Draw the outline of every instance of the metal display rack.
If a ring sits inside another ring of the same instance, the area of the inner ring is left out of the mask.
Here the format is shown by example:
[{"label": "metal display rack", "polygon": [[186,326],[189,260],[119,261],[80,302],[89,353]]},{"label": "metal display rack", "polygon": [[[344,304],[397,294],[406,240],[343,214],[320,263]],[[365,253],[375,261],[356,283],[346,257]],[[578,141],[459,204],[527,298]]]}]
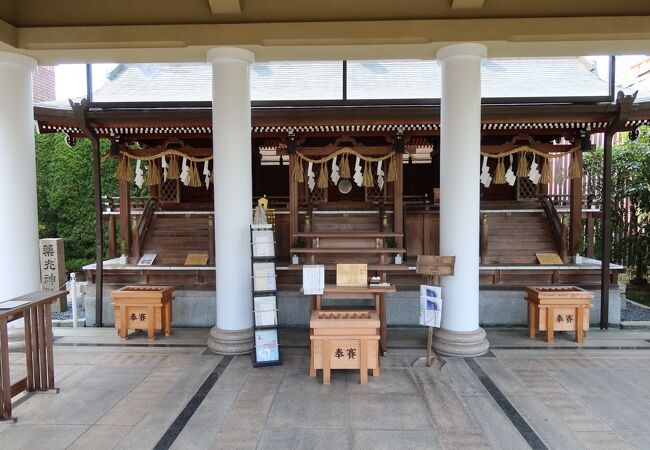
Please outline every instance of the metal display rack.
[{"label": "metal display rack", "polygon": [[250,233],[251,251],[252,299],[255,349],[252,354],[253,366],[258,367],[281,365],[277,323],[277,292],[275,262],[275,242],[273,225],[269,224],[263,225],[251,225]]}]

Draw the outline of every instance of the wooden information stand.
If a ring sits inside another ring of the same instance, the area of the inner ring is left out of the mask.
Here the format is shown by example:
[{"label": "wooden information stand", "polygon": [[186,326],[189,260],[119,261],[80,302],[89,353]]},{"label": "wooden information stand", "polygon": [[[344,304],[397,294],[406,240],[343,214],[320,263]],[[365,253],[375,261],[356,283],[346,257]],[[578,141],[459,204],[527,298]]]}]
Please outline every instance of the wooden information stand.
[{"label": "wooden information stand", "polygon": [[534,287],[524,287],[527,294],[529,326],[529,338],[535,338],[538,331],[546,331],[546,342],[553,343],[554,331],[575,331],[576,342],[580,343],[584,342],[584,332],[589,330],[589,314],[593,293],[575,286],[538,286]]},{"label": "wooden information stand", "polygon": [[127,339],[129,329],[147,330],[148,340],[155,340],[155,329],[161,329],[165,336],[171,336],[172,306],[174,286],[126,286],[110,293],[114,300],[113,304],[115,312],[115,325],[121,338]]},{"label": "wooden information stand", "polygon": [[320,311],[316,310],[311,312],[310,323],[311,334],[310,339],[310,376],[315,378],[317,369],[323,369],[323,384],[330,385],[330,370],[335,369],[360,369],[360,384],[368,384],[368,370],[372,369],[373,376],[379,376],[379,351],[378,347],[380,322],[376,311]]},{"label": "wooden information stand", "polygon": [[[24,391],[50,391],[59,392],[55,386],[53,354],[53,339],[51,315],[51,304],[60,298],[67,296],[67,291],[38,291],[0,303],[0,420],[17,420],[12,415],[12,407],[11,398]],[[8,332],[8,323],[24,317],[25,333],[26,377],[12,384],[10,378]]]},{"label": "wooden information stand", "polygon": [[[416,273],[422,275],[427,276],[428,283],[434,285],[439,285],[439,276],[454,276],[455,256],[420,255],[418,255],[416,269]],[[426,363],[429,368],[437,357],[432,355],[433,327],[429,327],[427,343],[427,354]]]}]

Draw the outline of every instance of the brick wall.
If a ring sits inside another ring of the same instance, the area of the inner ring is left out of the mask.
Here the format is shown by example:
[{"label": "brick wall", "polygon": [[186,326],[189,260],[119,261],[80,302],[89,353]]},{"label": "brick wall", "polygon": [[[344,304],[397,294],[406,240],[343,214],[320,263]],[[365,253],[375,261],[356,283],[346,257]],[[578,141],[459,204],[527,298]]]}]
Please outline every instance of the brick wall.
[{"label": "brick wall", "polygon": [[37,70],[33,75],[33,89],[34,103],[36,104],[42,102],[55,100],[55,76],[54,67],[50,66],[39,66]]}]

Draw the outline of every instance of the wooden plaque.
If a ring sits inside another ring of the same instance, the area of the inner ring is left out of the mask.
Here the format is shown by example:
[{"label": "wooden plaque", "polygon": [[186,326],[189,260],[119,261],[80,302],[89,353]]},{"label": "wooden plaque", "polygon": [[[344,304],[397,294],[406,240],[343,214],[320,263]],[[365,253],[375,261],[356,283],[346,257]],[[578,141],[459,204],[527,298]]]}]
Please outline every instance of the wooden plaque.
[{"label": "wooden plaque", "polygon": [[454,273],[455,256],[420,255],[418,255],[417,261],[416,272],[417,274],[431,276],[435,275],[442,276],[452,276]]},{"label": "wooden plaque", "polygon": [[208,261],[208,254],[206,253],[200,253],[202,254],[194,253],[189,253],[186,258],[184,265],[200,265],[202,266],[207,265]]},{"label": "wooden plaque", "polygon": [[367,264],[336,264],[336,286],[368,286]]},{"label": "wooden plaque", "polygon": [[558,253],[535,253],[540,265],[560,265],[565,264]]}]

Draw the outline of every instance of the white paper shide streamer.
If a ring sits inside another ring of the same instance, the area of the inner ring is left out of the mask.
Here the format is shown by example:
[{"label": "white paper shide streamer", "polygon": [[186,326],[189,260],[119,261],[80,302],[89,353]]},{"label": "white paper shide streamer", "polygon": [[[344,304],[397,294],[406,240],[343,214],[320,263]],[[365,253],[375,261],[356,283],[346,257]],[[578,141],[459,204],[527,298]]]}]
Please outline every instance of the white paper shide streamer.
[{"label": "white paper shide streamer", "polygon": [[483,160],[481,173],[480,180],[483,185],[487,188],[489,187],[492,181],[492,178],[489,172],[489,167],[487,161],[487,157],[483,155]]},{"label": "white paper shide streamer", "polygon": [[337,185],[340,178],[339,169],[337,162],[337,160],[338,156],[334,156],[332,162],[332,167],[330,177],[334,185]]},{"label": "white paper shide streamer", "polygon": [[203,170],[204,180],[207,191],[209,188],[210,182],[210,178],[209,161],[206,160],[204,163]]},{"label": "white paper shide streamer", "polygon": [[384,183],[384,172],[382,169],[382,165],[383,161],[379,160],[377,164],[377,186],[381,189],[383,189]]},{"label": "white paper shide streamer", "polygon": [[138,159],[136,163],[135,173],[135,177],[134,181],[137,186],[141,189],[144,184],[144,172],[141,166],[141,160]]},{"label": "white paper shide streamer", "polygon": [[363,177],[362,170],[360,162],[360,157],[356,155],[355,167],[355,171],[353,177],[354,182],[358,185],[357,186],[361,187],[363,182]]},{"label": "white paper shide streamer", "polygon": [[539,167],[534,157],[529,170],[528,177],[535,185],[538,184],[541,174],[537,167]]},{"label": "white paper shide streamer", "polygon": [[310,192],[313,192],[315,185],[315,178],[314,180],[315,175],[313,171],[313,163],[310,161],[308,164],[307,172],[308,178],[308,184]]},{"label": "white paper shide streamer", "polygon": [[161,166],[163,170],[163,181],[165,182],[167,181],[168,171],[168,164],[164,155],[161,158]]},{"label": "white paper shide streamer", "polygon": [[511,186],[515,186],[514,185],[516,181],[516,176],[514,172],[513,171],[513,154],[509,155],[509,167],[505,174],[505,178],[507,183]]},{"label": "white paper shide streamer", "polygon": [[180,177],[181,182],[186,186],[188,185],[189,181],[189,167],[187,163],[187,159],[185,156],[182,161],[182,167]]}]

